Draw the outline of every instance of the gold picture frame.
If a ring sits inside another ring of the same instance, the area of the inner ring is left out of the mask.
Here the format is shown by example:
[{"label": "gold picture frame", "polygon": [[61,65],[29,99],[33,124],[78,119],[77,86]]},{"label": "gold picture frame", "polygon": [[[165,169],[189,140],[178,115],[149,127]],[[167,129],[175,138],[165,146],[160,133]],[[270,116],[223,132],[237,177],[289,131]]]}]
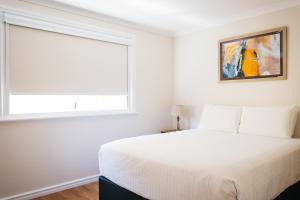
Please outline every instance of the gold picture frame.
[{"label": "gold picture frame", "polygon": [[219,82],[243,81],[248,80],[282,80],[287,79],[287,27],[285,26],[252,33],[223,39],[218,42],[219,76]]}]

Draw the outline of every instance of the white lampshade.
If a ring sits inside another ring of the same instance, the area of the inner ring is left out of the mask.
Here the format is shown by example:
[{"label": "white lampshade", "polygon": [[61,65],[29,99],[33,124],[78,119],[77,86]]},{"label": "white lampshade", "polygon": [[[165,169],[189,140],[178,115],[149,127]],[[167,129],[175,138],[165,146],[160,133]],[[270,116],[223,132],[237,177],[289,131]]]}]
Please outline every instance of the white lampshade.
[{"label": "white lampshade", "polygon": [[171,115],[176,116],[181,116],[183,113],[184,106],[182,105],[174,105],[172,108],[172,110]]}]

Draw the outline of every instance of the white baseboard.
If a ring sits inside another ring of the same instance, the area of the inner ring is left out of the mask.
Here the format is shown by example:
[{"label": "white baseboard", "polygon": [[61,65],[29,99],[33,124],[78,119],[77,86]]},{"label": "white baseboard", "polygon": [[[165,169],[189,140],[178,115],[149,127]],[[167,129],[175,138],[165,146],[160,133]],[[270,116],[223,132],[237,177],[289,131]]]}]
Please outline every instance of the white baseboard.
[{"label": "white baseboard", "polygon": [[44,196],[49,194],[54,193],[68,189],[75,187],[76,187],[87,184],[93,182],[98,181],[99,174],[75,180],[74,180],[51,186],[34,190],[19,194],[11,196],[5,197],[1,199],[0,200],[28,200],[39,197]]}]

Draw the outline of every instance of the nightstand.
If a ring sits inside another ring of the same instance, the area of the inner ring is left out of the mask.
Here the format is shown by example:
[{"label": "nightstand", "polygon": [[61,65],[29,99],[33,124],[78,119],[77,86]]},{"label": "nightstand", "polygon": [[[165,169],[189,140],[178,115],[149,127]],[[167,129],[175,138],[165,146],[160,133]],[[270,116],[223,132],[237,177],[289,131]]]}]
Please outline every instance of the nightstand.
[{"label": "nightstand", "polygon": [[178,131],[182,131],[180,130],[174,129],[171,129],[167,130],[162,130],[161,133],[166,133]]}]

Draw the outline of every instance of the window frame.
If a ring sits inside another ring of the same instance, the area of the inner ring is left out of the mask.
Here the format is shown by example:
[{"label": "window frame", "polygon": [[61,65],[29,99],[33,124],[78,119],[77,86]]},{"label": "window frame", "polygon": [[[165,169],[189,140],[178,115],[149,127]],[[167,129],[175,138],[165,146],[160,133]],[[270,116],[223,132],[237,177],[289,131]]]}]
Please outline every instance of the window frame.
[{"label": "window frame", "polygon": [[[78,23],[48,16],[25,12],[19,10],[5,9],[0,8],[0,88],[0,121],[9,121],[20,120],[37,119],[54,118],[77,117],[84,116],[119,115],[134,114],[136,113],[135,76],[135,61],[136,57],[135,52],[136,45],[135,39],[136,41],[135,35],[126,33],[112,31],[105,29],[101,29],[95,26]],[[30,114],[25,114],[9,115],[9,47],[8,43],[9,39],[9,25],[15,25],[63,34],[91,39],[125,45],[128,47],[128,58],[127,85],[128,89],[127,98],[127,110],[95,111],[86,111],[64,112]]]}]

